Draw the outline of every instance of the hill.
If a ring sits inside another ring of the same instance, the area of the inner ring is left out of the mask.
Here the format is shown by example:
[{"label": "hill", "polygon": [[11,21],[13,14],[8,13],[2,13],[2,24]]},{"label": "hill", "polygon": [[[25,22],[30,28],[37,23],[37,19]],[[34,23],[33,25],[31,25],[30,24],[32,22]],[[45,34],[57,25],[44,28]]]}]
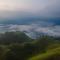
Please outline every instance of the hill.
[{"label": "hill", "polygon": [[31,37],[30,39],[26,34],[22,32],[17,31],[15,32],[6,32],[2,34],[0,34],[0,43],[3,44],[15,43],[19,43],[30,42],[31,41]]},{"label": "hill", "polygon": [[34,39],[29,38],[25,33],[17,31],[18,32],[5,32],[4,34],[0,34],[0,60],[60,60],[60,38],[56,37],[58,38],[55,37],[47,36],[41,36],[40,38]]}]

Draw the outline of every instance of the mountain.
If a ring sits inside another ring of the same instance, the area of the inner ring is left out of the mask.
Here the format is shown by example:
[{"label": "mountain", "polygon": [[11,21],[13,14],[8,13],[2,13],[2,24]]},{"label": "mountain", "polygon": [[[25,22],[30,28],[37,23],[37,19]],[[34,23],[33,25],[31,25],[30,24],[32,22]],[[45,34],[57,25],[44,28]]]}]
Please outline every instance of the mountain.
[{"label": "mountain", "polygon": [[15,32],[5,32],[4,34],[0,34],[0,43],[4,44],[2,43],[6,44],[15,43],[19,43],[30,42],[31,40],[32,39],[28,37],[25,33],[21,32],[17,32],[19,31]]},{"label": "mountain", "polygon": [[41,22],[46,22],[53,23],[57,25],[60,25],[60,18],[42,18],[38,17],[40,18],[36,17],[29,17],[27,18],[21,18],[9,19],[5,19],[0,21],[0,24],[20,24],[18,25],[22,24],[22,25],[35,23],[39,22],[43,21]]}]

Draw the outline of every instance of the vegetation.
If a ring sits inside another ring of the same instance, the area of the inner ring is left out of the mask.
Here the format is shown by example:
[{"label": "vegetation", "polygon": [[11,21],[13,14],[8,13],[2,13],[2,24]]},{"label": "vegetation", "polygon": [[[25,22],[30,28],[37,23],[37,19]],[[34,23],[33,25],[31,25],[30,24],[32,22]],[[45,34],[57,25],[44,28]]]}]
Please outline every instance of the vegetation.
[{"label": "vegetation", "polygon": [[19,31],[15,32],[7,32],[3,34],[0,34],[0,60],[60,60],[60,38],[58,37],[44,36],[41,37],[36,39],[32,39],[28,37],[25,33],[21,32],[17,32]]}]

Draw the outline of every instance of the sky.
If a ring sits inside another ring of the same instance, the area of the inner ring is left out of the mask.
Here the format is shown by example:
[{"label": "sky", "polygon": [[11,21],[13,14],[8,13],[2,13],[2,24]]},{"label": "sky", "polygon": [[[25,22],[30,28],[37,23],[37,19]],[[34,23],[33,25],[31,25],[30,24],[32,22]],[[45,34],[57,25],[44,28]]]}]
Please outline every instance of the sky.
[{"label": "sky", "polygon": [[0,0],[0,32],[12,31],[16,31],[16,30],[25,32],[27,35],[31,36],[35,35],[36,32],[41,34],[42,33],[49,35],[56,36],[60,36],[60,0]]},{"label": "sky", "polygon": [[[42,16],[46,17],[44,16],[53,17],[60,17],[60,0],[0,0],[0,17],[2,17],[6,18],[7,17],[8,18],[13,16],[14,17],[19,16],[17,15],[24,16],[29,16],[27,15],[32,16],[30,15],[35,16]],[[23,12],[24,12],[24,13],[23,14]]]}]

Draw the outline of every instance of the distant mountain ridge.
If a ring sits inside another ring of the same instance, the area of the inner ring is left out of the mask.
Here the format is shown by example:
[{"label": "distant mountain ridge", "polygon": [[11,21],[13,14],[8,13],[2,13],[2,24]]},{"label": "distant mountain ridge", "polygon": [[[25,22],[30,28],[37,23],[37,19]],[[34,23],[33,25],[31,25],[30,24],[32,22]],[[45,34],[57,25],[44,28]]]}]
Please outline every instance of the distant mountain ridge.
[{"label": "distant mountain ridge", "polygon": [[60,25],[60,18],[18,18],[14,19],[7,19],[0,21],[0,24],[20,24],[18,25],[22,24],[22,25],[34,23],[41,22],[41,21],[46,22],[55,23],[56,25]]}]

